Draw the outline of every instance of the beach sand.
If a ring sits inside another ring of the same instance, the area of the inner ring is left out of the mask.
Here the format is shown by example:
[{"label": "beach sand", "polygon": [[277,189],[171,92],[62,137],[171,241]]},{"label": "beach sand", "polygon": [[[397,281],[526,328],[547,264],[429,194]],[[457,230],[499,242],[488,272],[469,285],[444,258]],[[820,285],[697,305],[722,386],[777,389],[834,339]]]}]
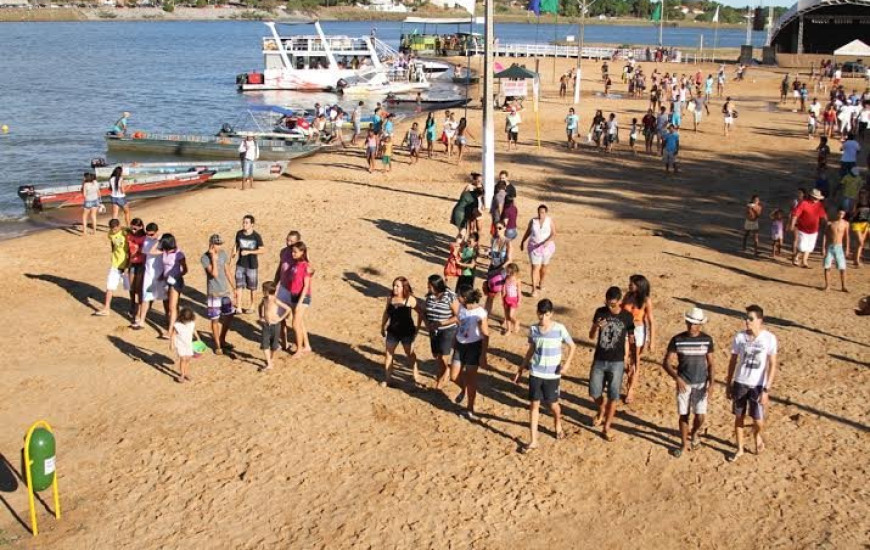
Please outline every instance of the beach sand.
[{"label": "beach sand", "polygon": [[[598,64],[586,63],[580,127],[587,128],[595,107],[618,113],[624,140],[610,156],[584,146],[578,151],[565,150],[563,121],[570,100],[560,100],[546,59],[539,148],[533,144],[535,114],[527,102],[519,152],[505,152],[502,114],[496,115],[497,169],[508,169],[518,189],[520,220],[525,225],[539,203],[546,203],[558,225],[557,249],[545,295],[555,301],[557,314],[578,343],[578,353],[561,387],[568,439],[555,442],[550,417],[542,418],[541,450],[524,457],[516,449],[527,437],[527,388],[509,382],[525,349],[525,337],[493,335],[489,369],[481,372],[480,422],[472,424],[456,415],[455,386],[443,392],[413,388],[405,369],[395,390],[377,387],[384,352],[378,326],[391,279],[404,274],[422,296],[427,275],[441,272],[451,237],[450,211],[470,170],[479,169],[481,112],[470,108],[471,154],[461,167],[447,162],[443,154],[412,167],[401,153],[390,176],[365,173],[361,149],[332,152],[294,163],[293,176],[244,193],[228,185],[134,206],[134,214],[176,235],[192,267],[183,302],[195,309],[203,336],[205,279],[198,260],[213,232],[230,240],[244,213],[254,213],[268,250],[261,260],[261,281],[272,273],[287,230],[301,230],[317,270],[308,319],[314,353],[295,361],[280,353],[273,372],[256,372],[262,362],[255,315],[238,317],[228,340],[238,347],[234,358],[208,355],[192,363],[193,384],[173,382],[174,357],[153,330],[128,330],[125,299],[116,299],[111,317],[91,317],[102,298],[109,253],[105,233],[86,239],[61,228],[0,243],[0,323],[4,328],[3,382],[0,386],[0,452],[14,471],[0,473],[0,546],[52,548],[717,548],[865,548],[870,534],[867,478],[870,327],[851,311],[860,296],[870,294],[867,268],[849,271],[852,293],[822,292],[820,257],[813,255],[811,271],[739,253],[744,203],[757,192],[766,206],[761,238],[768,243],[770,208],[788,208],[796,187],[812,185],[815,141],[805,139],[804,116],[771,106],[778,96],[778,73],[751,68],[746,82],[727,84],[741,114],[733,138],[722,138],[721,100],[714,100],[698,134],[682,131],[682,174],[666,178],[659,158],[627,153],[628,122],[643,115],[647,101],[599,98]],[[587,338],[591,317],[609,285],[625,286],[634,272],[651,280],[658,332],[655,351],[644,359],[635,404],[620,407],[615,423],[617,440],[608,444],[589,425],[593,408],[586,387],[592,345]],[[723,387],[731,341],[750,302],[762,305],[780,347],[780,370],[772,395],[765,453],[728,464],[733,420]],[[707,331],[715,339],[717,380],[702,448],[675,460],[667,452],[679,443],[673,384],[658,366],[669,338],[683,329],[682,313],[696,305],[709,312]],[[56,430],[63,518],[57,522],[38,504],[41,535],[32,543],[19,454],[28,425],[46,418]],[[435,369],[423,334],[416,345],[428,383]],[[534,300],[525,296],[519,317],[524,327],[534,321]],[[528,292],[528,259],[517,253],[523,279]],[[659,70],[694,71],[694,67],[669,65]]]}]

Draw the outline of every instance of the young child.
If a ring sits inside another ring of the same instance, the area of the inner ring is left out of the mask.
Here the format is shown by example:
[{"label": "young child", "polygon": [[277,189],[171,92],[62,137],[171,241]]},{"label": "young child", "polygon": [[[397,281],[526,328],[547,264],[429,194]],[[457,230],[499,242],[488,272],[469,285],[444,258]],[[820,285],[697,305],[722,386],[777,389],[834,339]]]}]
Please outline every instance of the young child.
[{"label": "young child", "polygon": [[638,137],[638,118],[632,118],[629,136],[629,143],[632,155],[636,155],[635,145]]},{"label": "young child", "polygon": [[378,139],[377,135],[373,129],[369,129],[365,141],[365,152],[368,171],[371,174],[374,170],[375,159],[378,149]]},{"label": "young child", "polygon": [[503,302],[505,323],[502,330],[502,334],[519,333],[519,323],[517,319],[517,312],[521,298],[521,282],[519,274],[520,270],[516,263],[511,263],[506,266],[507,277],[501,293]]},{"label": "young child", "polygon": [[181,383],[192,380],[188,373],[190,361],[194,354],[193,347],[193,340],[201,340],[195,327],[195,316],[193,312],[190,308],[185,307],[180,310],[177,320],[170,328],[169,340],[170,342],[170,350],[176,353],[179,359],[179,374],[176,379],[176,382]]},{"label": "young child", "polygon": [[277,289],[276,282],[268,281],[262,284],[263,297],[259,307],[259,320],[262,325],[261,348],[264,354],[265,366],[258,370],[267,371],[273,369],[273,355],[280,347],[280,339],[282,323],[291,312],[290,306],[279,300],[276,295]]},{"label": "young child", "polygon": [[382,163],[384,167],[384,172],[391,172],[391,160],[393,148],[392,138],[388,135],[386,135],[382,138],[381,143],[383,151],[382,158]]},{"label": "young child", "polygon": [[777,208],[771,213],[770,217],[772,221],[771,228],[772,250],[772,257],[775,258],[781,254],[782,246],[784,238],[784,215],[781,209]]},{"label": "young child", "polygon": [[759,256],[759,219],[762,213],[762,205],[758,195],[753,195],[751,201],[746,206],[746,216],[744,224],[743,249],[744,253],[747,249],[747,243],[750,236],[753,238],[755,255]]},{"label": "young child", "polygon": [[816,149],[818,153],[817,160],[817,169],[821,171],[827,168],[827,161],[830,154],[830,148],[828,145],[828,136],[821,136],[819,144]]},{"label": "young child", "polygon": [[127,237],[129,230],[121,227],[119,219],[114,218],[109,221],[109,226],[108,239],[110,243],[111,257],[111,265],[107,276],[105,300],[102,309],[95,312],[94,316],[108,316],[114,291],[116,291],[118,286],[123,280],[125,288],[129,288],[129,280],[126,272],[129,262],[129,247]]},{"label": "young child", "polygon": [[458,295],[463,287],[473,288],[475,276],[476,260],[478,253],[478,245],[479,237],[477,232],[471,232],[464,241],[460,254],[458,265],[462,271],[457,280],[455,290]]},{"label": "young child", "polygon": [[816,132],[817,126],[817,121],[815,113],[811,111],[808,115],[807,132],[808,130],[808,139],[812,140]]},{"label": "young child", "polygon": [[419,158],[419,154],[422,144],[422,138],[419,132],[419,127],[417,122],[414,122],[410,130],[408,130],[404,139],[403,144],[407,144],[411,160],[411,164],[416,164]]}]

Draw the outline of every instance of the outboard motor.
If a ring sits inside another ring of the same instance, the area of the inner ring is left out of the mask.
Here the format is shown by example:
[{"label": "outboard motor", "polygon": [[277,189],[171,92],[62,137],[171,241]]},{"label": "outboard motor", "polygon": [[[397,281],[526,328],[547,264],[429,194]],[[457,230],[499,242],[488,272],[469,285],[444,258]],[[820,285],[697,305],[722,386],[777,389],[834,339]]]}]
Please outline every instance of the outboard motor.
[{"label": "outboard motor", "polygon": [[234,130],[232,126],[228,123],[223,123],[217,135],[219,137],[226,137],[230,136],[234,134]]},{"label": "outboard motor", "polygon": [[23,200],[26,210],[33,210],[37,211],[41,210],[41,204],[36,194],[34,186],[30,185],[19,186],[17,194]]},{"label": "outboard motor", "polygon": [[100,157],[96,157],[92,159],[90,164],[92,168],[105,167],[107,166],[107,162],[105,158]]}]

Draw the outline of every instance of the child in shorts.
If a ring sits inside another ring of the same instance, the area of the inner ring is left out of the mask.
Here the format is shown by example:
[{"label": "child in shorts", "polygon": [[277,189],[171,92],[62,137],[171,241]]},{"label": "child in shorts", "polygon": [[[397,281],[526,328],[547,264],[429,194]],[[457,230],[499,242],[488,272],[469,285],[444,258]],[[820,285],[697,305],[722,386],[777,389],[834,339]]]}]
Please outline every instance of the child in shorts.
[{"label": "child in shorts", "polygon": [[176,322],[171,326],[169,335],[170,349],[178,355],[179,374],[176,378],[176,382],[181,383],[192,380],[188,373],[190,361],[194,354],[193,347],[193,340],[201,340],[195,327],[195,315],[191,309],[185,307],[180,310]]},{"label": "child in shorts", "polygon": [[386,135],[381,139],[381,144],[383,149],[382,162],[384,167],[384,171],[389,172],[391,171],[391,160],[393,148],[393,144],[390,135]]},{"label": "child in shorts", "polygon": [[758,195],[753,195],[750,202],[746,205],[744,226],[743,247],[743,251],[746,251],[749,238],[751,237],[754,242],[754,250],[756,257],[759,253],[759,221],[762,211],[762,205]]},{"label": "child in shorts", "polygon": [[502,334],[519,333],[519,323],[517,319],[517,313],[521,298],[521,283],[519,274],[520,270],[516,263],[511,263],[506,266],[507,277],[501,292],[504,310],[504,325],[502,330]]},{"label": "child in shorts", "polygon": [[809,112],[807,125],[808,137],[809,140],[812,140],[816,132],[817,126],[817,121],[816,116],[814,112]]},{"label": "child in shorts", "polygon": [[636,155],[635,145],[637,141],[638,135],[638,118],[632,118],[629,136],[629,143],[632,154]]},{"label": "child in shorts", "polygon": [[258,370],[262,371],[272,370],[273,366],[273,355],[280,347],[281,324],[291,312],[291,307],[278,299],[276,295],[277,291],[277,284],[271,280],[262,284],[263,298],[259,306],[259,320],[262,326],[261,345],[264,355],[265,365]]},{"label": "child in shorts", "polygon": [[121,227],[119,219],[114,218],[109,221],[108,239],[111,247],[111,265],[107,276],[105,300],[102,309],[96,311],[93,315],[98,316],[107,316],[110,311],[111,302],[114,292],[122,281],[125,288],[129,289],[129,279],[126,271],[129,265],[130,254],[127,236],[130,232],[129,229]]},{"label": "child in shorts", "polygon": [[781,254],[782,246],[784,238],[784,215],[781,209],[777,208],[771,213],[770,218],[772,221],[771,229],[772,249],[772,257],[775,258]]},{"label": "child in shorts", "polygon": [[830,154],[830,148],[828,144],[828,136],[821,136],[820,141],[816,149],[818,153],[817,160],[817,170],[824,170],[827,166],[827,161]]}]

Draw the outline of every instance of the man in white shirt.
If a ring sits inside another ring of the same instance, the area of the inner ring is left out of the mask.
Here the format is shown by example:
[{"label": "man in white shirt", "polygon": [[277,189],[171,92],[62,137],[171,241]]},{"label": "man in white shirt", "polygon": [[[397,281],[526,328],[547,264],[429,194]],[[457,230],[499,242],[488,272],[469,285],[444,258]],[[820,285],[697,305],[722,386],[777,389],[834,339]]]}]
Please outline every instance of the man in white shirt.
[{"label": "man in white shirt", "polygon": [[241,189],[244,190],[247,182],[250,188],[253,189],[253,179],[254,163],[259,157],[259,148],[252,135],[248,135],[240,145],[238,150],[242,167],[242,185]]},{"label": "man in white shirt", "polygon": [[777,371],[777,338],[763,327],[763,309],[757,305],[751,305],[746,308],[745,324],[746,330],[738,332],[733,341],[727,380],[727,397],[732,400],[733,412],[735,416],[736,453],[728,457],[729,462],[737,461],[744,453],[744,420],[747,413],[753,418],[756,454],[763,452],[765,445],[761,436],[764,426],[765,410],[769,403],[769,392],[773,384]]}]

